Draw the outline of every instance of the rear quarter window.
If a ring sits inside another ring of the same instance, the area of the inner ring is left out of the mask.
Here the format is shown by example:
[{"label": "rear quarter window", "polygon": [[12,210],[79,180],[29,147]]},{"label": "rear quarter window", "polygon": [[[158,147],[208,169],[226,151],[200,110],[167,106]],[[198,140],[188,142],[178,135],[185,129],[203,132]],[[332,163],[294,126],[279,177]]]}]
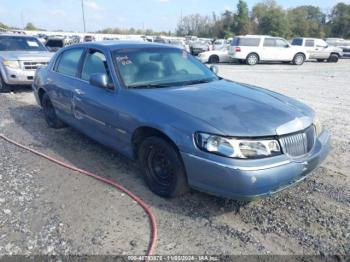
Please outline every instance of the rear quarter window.
[{"label": "rear quarter window", "polygon": [[79,64],[83,50],[83,49],[78,48],[80,49],[71,49],[64,52],[59,56],[55,71],[62,74],[75,77],[77,75]]},{"label": "rear quarter window", "polygon": [[241,46],[257,46],[255,47],[259,46],[260,42],[260,38],[239,38],[238,45]]},{"label": "rear quarter window", "polygon": [[313,47],[314,45],[314,40],[306,40],[305,42],[305,46],[308,47]]}]

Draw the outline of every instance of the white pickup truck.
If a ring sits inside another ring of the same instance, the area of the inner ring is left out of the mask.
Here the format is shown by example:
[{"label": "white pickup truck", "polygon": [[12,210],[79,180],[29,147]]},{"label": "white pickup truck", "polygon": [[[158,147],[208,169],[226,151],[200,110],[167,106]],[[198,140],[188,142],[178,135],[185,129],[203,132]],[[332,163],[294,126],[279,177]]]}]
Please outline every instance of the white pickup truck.
[{"label": "white pickup truck", "polygon": [[292,40],[292,45],[295,46],[300,46],[304,47],[307,51],[309,55],[309,59],[315,59],[319,62],[325,62],[323,61],[332,62],[338,62],[339,58],[343,57],[343,50],[340,48],[333,46],[328,45],[324,40],[316,38],[307,38],[297,37]]}]

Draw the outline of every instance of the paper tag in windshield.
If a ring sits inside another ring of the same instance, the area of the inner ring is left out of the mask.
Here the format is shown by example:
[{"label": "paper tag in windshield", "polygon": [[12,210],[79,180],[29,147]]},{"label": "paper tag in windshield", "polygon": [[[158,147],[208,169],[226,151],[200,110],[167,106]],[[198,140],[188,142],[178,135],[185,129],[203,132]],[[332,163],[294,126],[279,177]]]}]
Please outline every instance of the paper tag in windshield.
[{"label": "paper tag in windshield", "polygon": [[38,43],[34,41],[27,41],[27,44],[31,47],[39,47]]}]

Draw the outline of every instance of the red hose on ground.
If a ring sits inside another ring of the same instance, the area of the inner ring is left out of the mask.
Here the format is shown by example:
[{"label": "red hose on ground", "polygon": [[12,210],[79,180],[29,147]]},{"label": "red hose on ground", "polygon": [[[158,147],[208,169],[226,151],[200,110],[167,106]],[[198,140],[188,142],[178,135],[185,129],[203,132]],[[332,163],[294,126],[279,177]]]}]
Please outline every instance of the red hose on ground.
[{"label": "red hose on ground", "polygon": [[131,198],[137,202],[144,210],[147,214],[149,218],[151,226],[151,232],[150,241],[148,249],[147,256],[151,256],[155,250],[157,239],[157,228],[156,219],[154,214],[148,205],[140,198],[121,185],[112,180],[105,178],[71,165],[58,160],[44,154],[14,141],[8,138],[2,134],[0,134],[0,138],[18,147],[28,151],[34,154],[66,168],[94,178],[105,183],[113,186],[127,194]]}]

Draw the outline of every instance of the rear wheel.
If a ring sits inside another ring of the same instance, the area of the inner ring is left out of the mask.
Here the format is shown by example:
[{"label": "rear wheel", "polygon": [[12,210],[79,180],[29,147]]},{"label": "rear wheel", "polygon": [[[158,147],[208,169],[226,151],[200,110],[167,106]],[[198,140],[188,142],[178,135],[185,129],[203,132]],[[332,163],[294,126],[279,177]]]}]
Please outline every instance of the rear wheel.
[{"label": "rear wheel", "polygon": [[0,93],[8,92],[10,88],[9,87],[5,82],[3,79],[2,75],[1,74],[0,72]]},{"label": "rear wheel", "polygon": [[252,53],[248,55],[246,59],[246,64],[250,65],[254,65],[258,63],[259,62],[259,58],[257,54],[253,53]]},{"label": "rear wheel", "polygon": [[152,192],[162,197],[170,198],[179,196],[187,192],[189,189],[187,182],[185,171],[182,161],[176,149],[169,143],[165,140],[159,137],[153,136],[145,139],[140,146],[138,153],[139,163],[144,173],[145,180]]},{"label": "rear wheel", "polygon": [[329,58],[328,57],[327,62],[331,62],[335,63],[338,62],[339,58],[340,57],[336,54],[331,54]]},{"label": "rear wheel", "polygon": [[219,63],[220,61],[219,57],[217,55],[214,55],[210,56],[208,61],[210,64]]},{"label": "rear wheel", "polygon": [[54,128],[56,129],[65,127],[65,124],[57,117],[55,109],[52,104],[50,99],[48,95],[45,93],[42,98],[42,106],[45,118],[46,121],[49,127]]},{"label": "rear wheel", "polygon": [[293,64],[296,65],[301,65],[305,62],[305,58],[304,54],[300,53],[298,53],[294,56],[293,60]]}]

